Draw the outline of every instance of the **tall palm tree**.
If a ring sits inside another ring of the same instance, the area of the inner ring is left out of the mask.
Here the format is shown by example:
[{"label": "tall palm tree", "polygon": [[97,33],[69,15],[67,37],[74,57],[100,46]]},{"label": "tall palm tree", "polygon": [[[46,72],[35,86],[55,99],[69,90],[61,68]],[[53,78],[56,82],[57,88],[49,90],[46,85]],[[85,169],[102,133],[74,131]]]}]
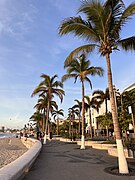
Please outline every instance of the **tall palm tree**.
[{"label": "tall palm tree", "polygon": [[[78,117],[78,109],[75,109],[74,106],[68,109],[68,119],[70,120],[69,127],[69,137],[71,137],[73,138],[73,120],[75,120],[75,116],[77,115]],[[71,124],[72,126],[72,136],[71,135]]]},{"label": "tall palm tree", "polygon": [[52,115],[54,118],[55,120],[57,117],[57,137],[59,134],[59,116],[64,116],[63,110],[64,111],[63,109],[59,109],[59,111],[57,107],[57,109],[52,111]]},{"label": "tall palm tree", "polygon": [[43,95],[38,99],[38,100],[36,105],[33,107],[37,109],[35,110],[37,110],[42,113],[43,113],[43,124],[42,129],[43,133],[45,130],[45,119],[46,115],[47,103],[47,96]]},{"label": "tall palm tree", "polygon": [[53,95],[55,95],[59,97],[62,103],[63,97],[63,95],[65,95],[63,88],[62,90],[63,86],[63,83],[60,81],[56,81],[55,79],[59,76],[55,75],[51,77],[50,76],[46,74],[42,74],[41,77],[42,79],[43,77],[43,81],[41,81],[41,82],[33,92],[32,95],[33,96],[37,94],[39,94],[39,96],[45,95],[46,93],[47,99],[47,106],[46,121],[45,136],[44,140],[44,144],[46,144],[46,136],[48,127],[49,113],[51,105],[52,94]]},{"label": "tall palm tree", "polygon": [[85,52],[87,53],[92,52],[96,47],[102,56],[106,57],[107,68],[108,80],[108,84],[110,96],[111,105],[113,120],[114,128],[116,139],[118,153],[119,167],[119,172],[125,174],[129,173],[126,159],[124,154],[122,142],[120,134],[117,112],[115,104],[115,99],[113,91],[113,85],[111,65],[110,56],[113,51],[119,50],[118,47],[119,46],[125,50],[135,50],[135,35],[121,40],[120,34],[122,28],[126,23],[135,13],[135,3],[131,4],[126,8],[122,0],[108,0],[104,3],[101,2],[101,0],[89,0],[83,1],[78,11],[80,13],[84,13],[86,16],[86,20],[81,17],[82,16],[66,18],[61,24],[59,28],[59,34],[64,35],[69,33],[73,33],[74,35],[84,39],[90,43],[77,48],[70,53],[65,62],[65,66],[69,64],[69,62],[73,60],[75,56],[79,53]]},{"label": "tall palm tree", "polygon": [[[89,113],[90,127],[90,133],[91,139],[93,135],[92,132],[92,126],[91,113],[91,108],[96,109],[98,111],[99,108],[101,104],[101,102],[96,100],[96,99],[88,97],[90,96],[85,96],[85,98],[86,102],[85,102],[87,105],[87,110]],[[95,132],[94,133],[95,135]]]},{"label": "tall palm tree", "polygon": [[71,78],[75,78],[75,84],[78,78],[79,78],[81,83],[82,89],[82,136],[81,145],[81,149],[85,149],[84,132],[84,119],[85,115],[84,102],[85,89],[84,82],[87,81],[90,85],[91,89],[92,88],[92,84],[89,78],[88,77],[89,75],[93,76],[97,75],[102,76],[103,74],[103,69],[100,67],[98,67],[90,66],[90,61],[88,60],[86,60],[86,58],[85,54],[82,54],[82,55],[72,61],[67,67],[67,74],[65,74],[62,78],[62,82],[63,82],[68,79]]},{"label": "tall palm tree", "polygon": [[78,109],[78,113],[79,123],[78,132],[79,130],[79,136],[81,133],[81,120],[80,122],[81,118],[82,104],[82,102],[77,99],[73,100],[78,104],[76,104],[72,107],[75,109]]},{"label": "tall palm tree", "polygon": [[29,118],[29,122],[30,121],[36,122],[33,124],[36,125],[36,126],[38,130],[42,127],[43,123],[42,125],[43,121],[42,118],[43,120],[43,115],[44,114],[40,113],[41,112],[37,110],[38,111],[34,112],[34,114]]},{"label": "tall palm tree", "polygon": [[[42,114],[43,112],[43,124],[42,131],[45,132],[45,122],[47,111],[47,104],[48,100],[47,96],[43,95],[41,97],[40,95],[36,105],[33,107],[36,108],[39,112],[40,110]],[[58,108],[58,106],[56,102],[56,101],[51,100],[50,103],[50,110],[49,108],[50,112],[51,112],[56,109]],[[52,100],[53,96],[53,94],[51,98]]]},{"label": "tall palm tree", "polygon": [[101,102],[101,105],[104,101],[105,103],[105,112],[107,115],[108,111],[107,101],[110,100],[109,89],[110,88],[106,88],[105,92],[101,90],[96,90],[91,94],[95,97],[92,98],[96,99]]}]

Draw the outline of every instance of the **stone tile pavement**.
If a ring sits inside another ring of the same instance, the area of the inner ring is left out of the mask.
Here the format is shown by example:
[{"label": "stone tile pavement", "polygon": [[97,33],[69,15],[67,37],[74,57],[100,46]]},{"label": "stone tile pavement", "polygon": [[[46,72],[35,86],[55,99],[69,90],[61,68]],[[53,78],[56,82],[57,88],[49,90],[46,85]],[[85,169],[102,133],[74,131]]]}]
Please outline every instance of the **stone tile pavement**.
[{"label": "stone tile pavement", "polygon": [[[52,140],[53,141],[49,142],[45,145],[44,144],[40,154],[37,159],[30,171],[26,175],[23,180],[135,180],[135,176],[123,176],[113,175],[108,173],[104,171],[105,168],[110,167],[117,166],[117,158],[108,155],[107,151],[103,150],[99,150],[88,147],[87,146],[85,150],[80,150],[80,147],[77,145],[72,143],[68,143]],[[135,169],[135,159],[128,159],[129,168],[130,167]]]}]

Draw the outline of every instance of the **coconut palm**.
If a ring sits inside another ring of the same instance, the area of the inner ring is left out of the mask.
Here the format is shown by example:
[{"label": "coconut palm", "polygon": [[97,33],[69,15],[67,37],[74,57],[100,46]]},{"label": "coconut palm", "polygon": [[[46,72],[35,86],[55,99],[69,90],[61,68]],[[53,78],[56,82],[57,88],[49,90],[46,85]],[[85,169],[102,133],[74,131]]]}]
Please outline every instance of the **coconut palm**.
[{"label": "coconut palm", "polygon": [[82,55],[72,61],[67,67],[67,74],[65,74],[62,78],[62,82],[63,82],[70,78],[75,78],[75,84],[78,78],[79,78],[81,83],[82,89],[82,138],[81,149],[85,149],[84,134],[84,119],[85,115],[84,102],[85,89],[84,82],[87,81],[92,89],[92,84],[89,78],[88,77],[89,75],[93,76],[97,75],[102,76],[103,74],[103,69],[100,67],[89,66],[91,65],[89,60],[86,60],[86,58],[85,54],[82,54]]},{"label": "coconut palm", "polygon": [[106,88],[105,92],[101,90],[96,90],[91,94],[95,97],[92,98],[97,99],[97,101],[100,101],[102,105],[103,102],[105,102],[105,112],[107,115],[108,111],[107,101],[110,100],[109,89],[110,88]]},{"label": "coconut palm", "polygon": [[33,96],[37,94],[39,94],[39,96],[45,95],[46,93],[47,99],[47,108],[46,119],[46,123],[45,134],[44,143],[46,143],[46,135],[48,127],[49,113],[51,105],[52,94],[53,96],[55,95],[59,97],[62,103],[63,97],[63,95],[65,95],[63,88],[62,90],[63,86],[63,83],[60,81],[56,81],[55,79],[59,76],[55,75],[51,77],[49,75],[43,74],[42,73],[41,78],[43,78],[43,80],[33,92],[32,95]]},{"label": "coconut palm", "polygon": [[[45,122],[47,111],[47,104],[48,100],[47,96],[43,95],[41,96],[40,96],[38,100],[36,105],[33,107],[36,108],[39,112],[40,110],[42,114],[43,112],[43,124],[42,131],[45,132]],[[50,112],[54,111],[53,110],[58,108],[58,106],[56,102],[56,101],[51,100],[50,103]],[[53,94],[51,98],[52,100],[53,96]]]},{"label": "coconut palm", "polygon": [[54,118],[55,120],[57,117],[57,137],[59,134],[59,115],[62,116],[64,116],[63,109],[59,109],[58,111],[58,107],[57,109],[52,111],[52,115]]},{"label": "coconut palm", "polygon": [[[96,109],[98,113],[99,107],[100,109],[101,102],[96,100],[95,98],[90,98],[89,96],[85,96],[85,98],[86,102],[85,102],[87,105],[87,111],[89,112],[89,116],[90,128],[90,133],[91,139],[93,135],[92,134],[92,126],[91,113],[91,108]],[[94,133],[95,135],[95,132]]]},{"label": "coconut palm", "polygon": [[70,120],[69,127],[69,136],[71,139],[71,124],[72,126],[72,139],[73,137],[73,120],[75,120],[75,116],[77,115],[78,117],[78,109],[74,108],[74,106],[68,109],[68,119]]},{"label": "coconut palm", "polygon": [[81,17],[82,16],[66,18],[61,24],[59,28],[59,34],[64,35],[69,33],[73,33],[74,35],[86,40],[89,44],[84,45],[77,48],[70,53],[65,62],[66,67],[74,58],[78,54],[84,52],[88,53],[93,51],[96,47],[99,53],[106,58],[107,67],[108,81],[112,113],[114,128],[116,139],[118,153],[119,167],[119,172],[125,174],[129,173],[126,159],[124,153],[123,148],[118,121],[117,111],[116,109],[114,96],[113,89],[113,85],[111,65],[110,56],[113,51],[119,50],[118,47],[120,47],[127,51],[130,50],[135,50],[135,36],[133,36],[123,39],[122,40],[120,36],[121,30],[126,23],[135,13],[135,3],[131,4],[126,8],[122,0],[108,0],[103,3],[99,0],[89,0],[83,1],[78,11],[80,13],[84,13],[86,16],[86,20]]},{"label": "coconut palm", "polygon": [[43,126],[43,115],[44,114],[40,113],[41,112],[37,110],[35,113],[34,111],[34,113],[29,119],[29,121],[33,121],[34,122],[34,126],[35,124],[38,130]]},{"label": "coconut palm", "polygon": [[79,119],[79,124],[78,131],[80,135],[81,131],[81,120],[80,122],[81,116],[82,106],[82,102],[76,99],[74,100],[77,104],[76,103],[73,107],[74,109],[78,109],[78,115],[77,115]]}]

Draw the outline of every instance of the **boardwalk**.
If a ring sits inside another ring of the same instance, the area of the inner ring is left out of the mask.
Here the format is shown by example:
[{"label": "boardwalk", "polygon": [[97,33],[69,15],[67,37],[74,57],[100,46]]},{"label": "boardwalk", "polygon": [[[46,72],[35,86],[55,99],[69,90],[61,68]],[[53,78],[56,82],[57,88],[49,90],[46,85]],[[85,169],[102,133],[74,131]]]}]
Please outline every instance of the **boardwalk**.
[{"label": "boardwalk", "polygon": [[[117,158],[112,157],[108,155],[106,151],[97,150],[90,147],[88,147],[84,150],[80,150],[79,148],[80,147],[75,144],[66,143],[57,141],[52,141],[43,146],[42,150],[34,165],[28,173],[23,180],[121,180],[131,180],[135,179],[135,176],[122,176],[112,175],[104,171],[105,168],[117,165]],[[135,161],[131,159],[130,166],[135,166]]]}]

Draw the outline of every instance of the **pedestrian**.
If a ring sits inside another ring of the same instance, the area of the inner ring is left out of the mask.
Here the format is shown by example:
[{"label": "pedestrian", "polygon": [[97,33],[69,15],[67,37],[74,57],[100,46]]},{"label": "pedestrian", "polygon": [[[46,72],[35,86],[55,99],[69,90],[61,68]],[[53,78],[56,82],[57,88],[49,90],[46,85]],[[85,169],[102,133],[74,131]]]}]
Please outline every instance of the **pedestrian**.
[{"label": "pedestrian", "polygon": [[27,136],[28,138],[26,131],[24,137],[25,137],[25,141],[27,141]]},{"label": "pedestrian", "polygon": [[44,138],[42,132],[40,132],[40,140],[43,146]]},{"label": "pedestrian", "polygon": [[50,132],[50,140],[52,140],[52,132]]},{"label": "pedestrian", "polygon": [[20,130],[20,140],[21,138],[22,136],[23,138],[23,134]]}]

